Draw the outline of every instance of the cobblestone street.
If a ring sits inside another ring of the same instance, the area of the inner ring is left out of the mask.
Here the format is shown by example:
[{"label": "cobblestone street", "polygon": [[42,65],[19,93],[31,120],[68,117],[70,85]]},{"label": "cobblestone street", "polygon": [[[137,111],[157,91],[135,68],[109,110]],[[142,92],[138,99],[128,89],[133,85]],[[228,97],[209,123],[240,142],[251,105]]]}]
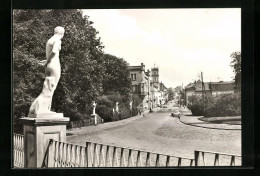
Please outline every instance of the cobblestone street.
[{"label": "cobblestone street", "polygon": [[[185,157],[194,157],[194,150],[202,150],[227,153],[239,155],[241,154],[241,130],[227,130],[209,129],[191,126],[181,123],[179,119],[170,115],[172,104],[168,105],[169,109],[163,109],[156,112],[147,114],[144,116],[133,117],[133,120],[127,119],[124,123],[123,121],[113,122],[105,124],[101,124],[97,126],[89,127],[79,130],[81,132],[71,132],[73,135],[67,137],[67,142],[85,145],[85,141],[89,141],[125,147],[129,147],[142,150],[167,154]],[[87,128],[92,128],[96,130],[87,130]]]}]

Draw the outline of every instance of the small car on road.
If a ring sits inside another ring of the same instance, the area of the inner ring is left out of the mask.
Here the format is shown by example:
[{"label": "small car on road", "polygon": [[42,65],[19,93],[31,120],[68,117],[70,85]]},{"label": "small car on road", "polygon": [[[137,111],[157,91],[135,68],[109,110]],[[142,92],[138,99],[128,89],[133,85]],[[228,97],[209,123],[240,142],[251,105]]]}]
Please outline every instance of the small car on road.
[{"label": "small car on road", "polygon": [[162,105],[162,108],[167,108],[167,105]]},{"label": "small car on road", "polygon": [[171,115],[174,117],[179,117],[180,119],[180,114],[179,110],[176,109],[172,111]]}]

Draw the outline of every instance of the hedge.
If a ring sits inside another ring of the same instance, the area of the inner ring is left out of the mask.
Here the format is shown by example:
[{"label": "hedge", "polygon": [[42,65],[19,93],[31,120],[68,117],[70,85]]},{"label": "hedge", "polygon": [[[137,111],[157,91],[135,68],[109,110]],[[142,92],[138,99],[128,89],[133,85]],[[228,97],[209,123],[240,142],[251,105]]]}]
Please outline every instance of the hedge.
[{"label": "hedge", "polygon": [[194,99],[193,100],[192,104],[188,105],[188,108],[191,110],[192,114],[196,116],[212,117],[239,116],[241,115],[241,96],[240,92],[235,94],[226,94],[220,95],[216,97],[208,96],[205,99],[205,111],[203,111],[203,101],[201,97],[197,96],[194,96],[190,99]]}]

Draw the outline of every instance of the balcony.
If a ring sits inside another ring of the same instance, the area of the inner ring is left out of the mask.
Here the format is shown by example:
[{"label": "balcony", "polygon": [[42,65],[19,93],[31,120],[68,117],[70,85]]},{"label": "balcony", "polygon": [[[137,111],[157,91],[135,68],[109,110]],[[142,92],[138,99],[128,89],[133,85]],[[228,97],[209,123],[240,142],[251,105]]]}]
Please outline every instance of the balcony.
[{"label": "balcony", "polygon": [[138,86],[138,92],[140,96],[146,96],[148,93],[147,88],[145,84],[146,83],[140,83]]}]

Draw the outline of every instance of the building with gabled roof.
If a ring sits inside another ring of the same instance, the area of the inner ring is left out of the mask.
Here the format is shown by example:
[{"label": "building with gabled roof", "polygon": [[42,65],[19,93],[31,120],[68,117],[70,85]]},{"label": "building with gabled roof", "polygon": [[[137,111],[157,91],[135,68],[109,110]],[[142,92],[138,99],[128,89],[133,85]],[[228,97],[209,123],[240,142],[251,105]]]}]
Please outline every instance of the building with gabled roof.
[{"label": "building with gabled roof", "polygon": [[166,101],[167,89],[164,84],[159,82],[159,68],[157,67],[151,68],[151,73],[149,69],[145,72],[145,66],[142,62],[140,66],[129,66],[128,64],[128,69],[130,73],[132,89],[132,96],[138,105],[139,110],[140,109],[145,109],[154,108],[158,106]]},{"label": "building with gabled roof", "polygon": [[229,94],[234,93],[234,88],[235,84],[234,81],[229,81],[223,82],[225,81],[221,81],[219,82],[215,82],[209,83],[209,88],[211,92],[211,95],[215,96],[223,94]]},{"label": "building with gabled roof", "polygon": [[148,95],[150,83],[149,72],[145,72],[145,66],[142,62],[140,66],[128,66],[128,69],[130,73],[132,89],[132,98],[137,102],[134,102],[134,104],[138,104],[140,110],[141,109],[148,109]]},{"label": "building with gabled roof", "polygon": [[[217,82],[204,82],[204,90],[206,95],[210,95],[215,96],[223,94],[230,94],[234,93],[234,81],[221,81]],[[201,80],[197,80],[199,81],[194,81],[194,83],[189,83],[185,88],[185,94],[186,104],[188,104],[188,97],[192,96],[193,95],[202,95],[202,84]]]}]

